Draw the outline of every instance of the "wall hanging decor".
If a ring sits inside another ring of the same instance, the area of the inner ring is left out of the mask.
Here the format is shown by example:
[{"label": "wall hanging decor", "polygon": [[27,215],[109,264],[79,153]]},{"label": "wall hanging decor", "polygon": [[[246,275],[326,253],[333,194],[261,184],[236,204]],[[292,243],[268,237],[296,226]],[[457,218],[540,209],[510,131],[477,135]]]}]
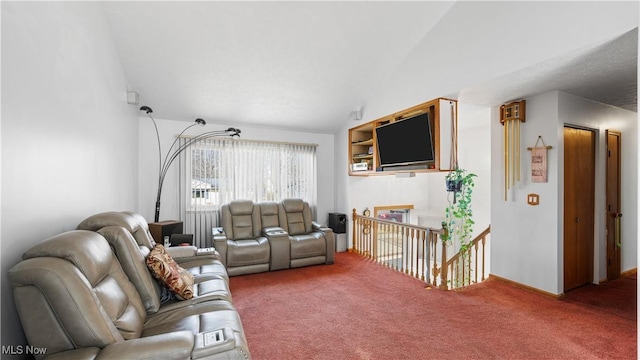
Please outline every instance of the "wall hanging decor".
[{"label": "wall hanging decor", "polygon": [[[532,182],[542,183],[547,182],[547,155],[548,149],[552,149],[552,146],[546,146],[541,136],[539,136],[534,146],[526,148],[531,152],[531,176]],[[540,142],[543,146],[538,146]]]},{"label": "wall hanging decor", "polygon": [[504,200],[507,201],[507,191],[514,185],[516,181],[520,181],[520,123],[525,121],[525,100],[521,100],[502,105],[500,108],[500,121],[504,128],[504,193]]}]

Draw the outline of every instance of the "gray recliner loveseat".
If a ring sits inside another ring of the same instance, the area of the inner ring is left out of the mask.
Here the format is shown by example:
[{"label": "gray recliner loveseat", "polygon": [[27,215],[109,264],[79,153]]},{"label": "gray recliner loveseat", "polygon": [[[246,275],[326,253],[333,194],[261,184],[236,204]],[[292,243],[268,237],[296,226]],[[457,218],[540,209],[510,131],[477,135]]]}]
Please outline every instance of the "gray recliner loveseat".
[{"label": "gray recliner loveseat", "polygon": [[221,211],[222,231],[214,235],[214,247],[219,252],[221,260],[225,265],[230,276],[278,270],[320,264],[333,264],[335,253],[335,241],[332,229],[320,225],[312,220],[309,204],[301,199],[292,199],[275,202],[255,203],[249,200],[236,200],[222,206]]}]

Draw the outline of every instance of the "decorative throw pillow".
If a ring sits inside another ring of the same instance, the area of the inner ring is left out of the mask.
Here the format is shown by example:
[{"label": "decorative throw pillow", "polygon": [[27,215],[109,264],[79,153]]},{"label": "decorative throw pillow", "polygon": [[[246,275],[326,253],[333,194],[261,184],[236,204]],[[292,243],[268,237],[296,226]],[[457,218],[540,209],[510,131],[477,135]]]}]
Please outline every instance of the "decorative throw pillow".
[{"label": "decorative throw pillow", "polygon": [[193,296],[193,287],[194,279],[192,274],[178,265],[166,251],[163,245],[157,243],[147,257],[146,263],[155,277],[164,283],[168,289],[174,293],[178,299],[182,300],[191,299]]}]

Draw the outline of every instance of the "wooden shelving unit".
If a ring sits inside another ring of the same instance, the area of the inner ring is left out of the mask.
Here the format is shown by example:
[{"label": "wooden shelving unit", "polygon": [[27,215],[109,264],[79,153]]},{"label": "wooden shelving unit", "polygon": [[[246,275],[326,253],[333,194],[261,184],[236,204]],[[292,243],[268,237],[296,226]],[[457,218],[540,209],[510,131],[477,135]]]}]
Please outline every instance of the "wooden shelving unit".
[{"label": "wooden shelving unit", "polygon": [[[349,139],[350,145],[349,149],[350,153],[350,172],[359,173],[364,173],[372,171],[375,169],[374,164],[376,162],[374,158],[374,124],[368,123],[349,130]],[[362,171],[353,171],[351,164],[355,164],[358,163],[367,163],[367,169]]]},{"label": "wooden shelving unit", "polygon": [[[448,161],[451,148],[451,130],[457,120],[457,100],[438,98],[426,102],[349,129],[349,166],[348,173],[352,176],[391,175],[401,172],[427,172],[448,171]],[[435,161],[425,164],[425,168],[417,169],[411,167],[394,169],[393,171],[376,171],[379,163],[375,128],[388,123],[402,120],[425,112],[429,112],[432,132],[432,141],[434,145]],[[366,170],[359,167],[355,169],[354,164],[364,163],[368,163]]]}]

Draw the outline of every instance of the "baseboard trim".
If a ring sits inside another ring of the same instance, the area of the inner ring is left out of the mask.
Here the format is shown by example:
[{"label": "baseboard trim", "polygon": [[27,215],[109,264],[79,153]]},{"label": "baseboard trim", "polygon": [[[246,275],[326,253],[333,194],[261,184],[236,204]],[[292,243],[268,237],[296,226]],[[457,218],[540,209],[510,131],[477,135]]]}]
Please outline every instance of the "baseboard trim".
[{"label": "baseboard trim", "polygon": [[621,275],[626,277],[637,274],[637,268],[633,268],[622,272]]},{"label": "baseboard trim", "polygon": [[[637,274],[637,268],[633,268],[628,270],[627,270],[620,273],[620,277],[628,277]],[[602,285],[607,283],[610,281],[606,278],[604,278],[599,281],[599,285]]]},{"label": "baseboard trim", "polygon": [[561,299],[566,295],[563,293],[557,295],[549,292],[532,287],[518,282],[501,277],[493,274],[489,274],[489,279],[495,279],[516,287],[553,299]]}]

